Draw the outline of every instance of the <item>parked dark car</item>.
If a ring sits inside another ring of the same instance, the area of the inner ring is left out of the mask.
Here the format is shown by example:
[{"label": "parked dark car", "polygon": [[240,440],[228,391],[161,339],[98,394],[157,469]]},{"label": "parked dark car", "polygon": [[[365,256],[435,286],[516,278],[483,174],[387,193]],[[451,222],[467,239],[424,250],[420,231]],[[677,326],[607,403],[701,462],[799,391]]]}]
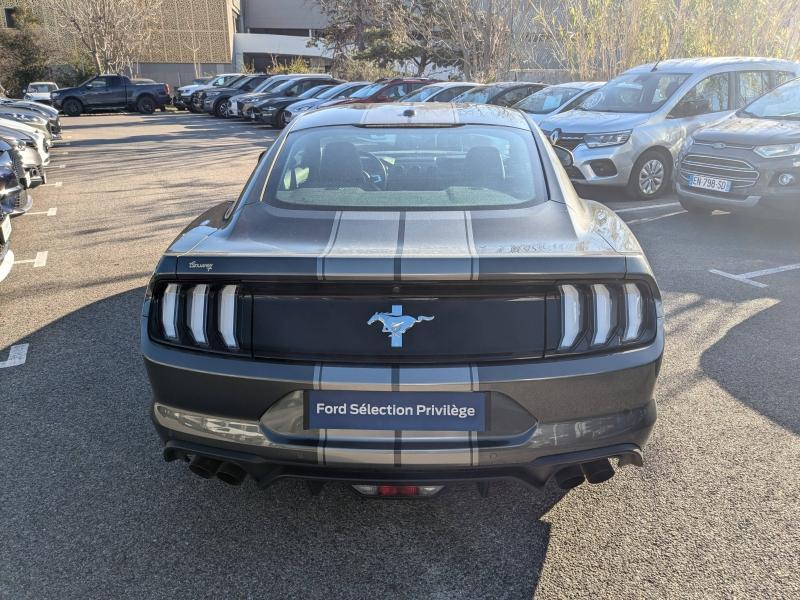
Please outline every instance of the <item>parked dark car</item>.
[{"label": "parked dark car", "polygon": [[196,113],[203,112],[203,105],[207,93],[220,87],[232,87],[246,80],[250,76],[246,74],[226,74],[211,82],[211,84],[196,87],[190,96],[189,105],[189,110]]},{"label": "parked dark car", "polygon": [[286,79],[282,84],[272,87],[268,91],[256,94],[248,94],[247,99],[243,104],[240,112],[241,116],[250,120],[254,119],[253,112],[253,108],[267,100],[275,98],[291,98],[298,99],[302,94],[311,89],[320,85],[333,84],[342,82],[326,74],[317,74],[315,75],[309,75],[293,76]]},{"label": "parked dark car", "polygon": [[530,119],[538,124],[547,117],[571,110],[579,106],[590,95],[603,86],[605,82],[571,82],[561,84],[551,85],[536,92],[516,103],[513,107],[527,113]]},{"label": "parked dark car", "polygon": [[247,76],[236,81],[233,85],[221,87],[217,87],[206,90],[203,96],[203,110],[208,113],[220,118],[227,118],[228,108],[228,100],[233,96],[240,94],[249,92],[257,88],[261,83],[270,77],[265,74],[259,74],[257,75]]},{"label": "parked dark car", "polygon": [[321,107],[334,106],[344,104],[373,103],[380,103],[398,101],[399,99],[424,86],[436,82],[436,80],[421,78],[395,78],[381,80],[369,86],[365,87],[346,98],[335,100],[331,100],[319,106]]},{"label": "parked dark car", "polygon": [[173,106],[179,110],[187,110],[190,105],[190,98],[192,93],[197,89],[203,86],[211,84],[213,82],[218,81],[220,86],[224,85],[224,76],[213,77],[209,76],[207,77],[201,77],[193,79],[191,83],[182,85],[174,90],[174,95],[172,100]]},{"label": "parked dark car", "polygon": [[316,86],[295,97],[278,97],[265,100],[253,107],[252,116],[253,120],[269,125],[275,128],[281,128],[287,125],[288,121],[285,115],[285,109],[297,102],[314,98],[320,94],[334,87],[335,84],[342,82],[335,80],[331,83]]},{"label": "parked dark car", "polygon": [[536,92],[548,86],[542,83],[516,82],[500,82],[492,84],[477,86],[453,98],[452,102],[459,103],[488,104],[509,107]]},{"label": "parked dark car", "polygon": [[141,321],[141,346],[154,397],[151,413],[167,461],[186,459],[193,473],[237,485],[249,475],[263,488],[283,477],[345,481],[367,496],[431,496],[450,481],[513,478],[540,487],[553,477],[563,489],[610,479],[617,465],[643,465],[643,447],[657,418],[653,394],[665,342],[659,289],[640,246],[623,220],[607,207],[578,197],[557,161],[569,164],[570,152],[553,147],[519,111],[488,105],[392,104],[350,105],[311,111],[291,123],[259,161],[238,201],[220,204],[201,215],[179,235],[160,260],[146,292]]},{"label": "parked dark car", "polygon": [[305,100],[299,100],[283,110],[283,122],[287,123],[300,114],[318,107],[324,103],[331,100],[336,100],[349,97],[354,93],[370,84],[370,82],[364,81],[356,82],[345,82],[330,88],[317,95],[316,97]]},{"label": "parked dark car", "polygon": [[473,88],[479,84],[472,82],[438,82],[421,87],[401,98],[400,101],[407,102],[450,102],[457,96]]},{"label": "parked dark car", "polygon": [[696,131],[689,137],[679,157],[675,179],[676,189],[682,206],[691,213],[707,214],[716,209],[735,212],[770,213],[800,218],[800,79],[794,79],[761,96],[729,118]]},{"label": "parked dark car", "polygon": [[51,94],[53,106],[70,116],[77,116],[83,113],[98,111],[136,110],[144,114],[149,114],[170,103],[170,92],[169,85],[161,83],[149,84],[134,84],[128,77],[117,75],[100,75],[89,79],[77,87],[58,89]]}]

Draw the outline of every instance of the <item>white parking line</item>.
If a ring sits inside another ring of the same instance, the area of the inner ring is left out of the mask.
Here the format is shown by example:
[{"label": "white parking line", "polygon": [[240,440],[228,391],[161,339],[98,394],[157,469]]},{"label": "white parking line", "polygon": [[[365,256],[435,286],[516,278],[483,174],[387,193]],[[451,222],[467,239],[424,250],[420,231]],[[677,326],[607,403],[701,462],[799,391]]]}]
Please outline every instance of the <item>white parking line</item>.
[{"label": "white parking line", "polygon": [[55,216],[57,213],[57,207],[52,207],[46,211],[38,211],[25,213],[25,216],[41,215],[45,215],[49,217]]},{"label": "white parking line", "polygon": [[62,169],[66,168],[66,165],[64,164],[60,164],[56,166],[58,167],[56,168]]},{"label": "white parking line", "polygon": [[636,207],[624,208],[618,210],[612,209],[614,212],[618,213],[637,212],[635,211],[649,210],[661,208],[670,208],[675,207],[681,204],[678,202],[674,202],[672,203],[668,203],[652,205],[640,206]]},{"label": "white parking line", "polygon": [[8,358],[4,361],[0,362],[0,369],[5,368],[24,365],[26,362],[29,344],[27,343],[10,346]]},{"label": "white parking line", "polygon": [[769,285],[757,281],[753,281],[753,278],[789,271],[800,269],[800,263],[760,270],[737,275],[714,269],[708,271],[715,274],[760,288],[765,288]]},{"label": "white parking line", "polygon": [[62,187],[63,183],[64,182],[58,181],[57,182],[45,184],[41,187]]},{"label": "white parking line", "polygon": [[649,222],[669,217],[674,216],[685,213],[685,209],[669,213],[652,217],[636,219],[629,221],[625,222],[630,225],[635,224]]},{"label": "white parking line", "polygon": [[32,263],[34,268],[42,267],[46,266],[48,255],[48,251],[37,252],[35,259],[15,260],[15,264]]}]

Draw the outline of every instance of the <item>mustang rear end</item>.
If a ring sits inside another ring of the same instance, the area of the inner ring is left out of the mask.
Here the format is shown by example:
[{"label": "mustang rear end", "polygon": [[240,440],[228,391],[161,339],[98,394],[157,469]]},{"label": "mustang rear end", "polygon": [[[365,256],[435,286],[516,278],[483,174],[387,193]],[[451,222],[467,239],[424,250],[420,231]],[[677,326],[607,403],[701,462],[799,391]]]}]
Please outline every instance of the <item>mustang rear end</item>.
[{"label": "mustang rear end", "polygon": [[548,141],[518,112],[498,107],[384,104],[314,111],[295,120],[260,161],[237,202],[214,207],[191,224],[163,255],[150,284],[142,312],[142,348],[154,395],[152,415],[168,460],[185,459],[196,474],[238,485],[249,475],[264,487],[281,477],[344,481],[370,496],[427,496],[449,481],[512,478],[540,487],[553,477],[565,489],[610,478],[616,465],[642,465],[642,450],[657,417],[653,394],[663,349],[663,318],[658,288],[641,248],[625,224],[605,206],[577,198]]}]

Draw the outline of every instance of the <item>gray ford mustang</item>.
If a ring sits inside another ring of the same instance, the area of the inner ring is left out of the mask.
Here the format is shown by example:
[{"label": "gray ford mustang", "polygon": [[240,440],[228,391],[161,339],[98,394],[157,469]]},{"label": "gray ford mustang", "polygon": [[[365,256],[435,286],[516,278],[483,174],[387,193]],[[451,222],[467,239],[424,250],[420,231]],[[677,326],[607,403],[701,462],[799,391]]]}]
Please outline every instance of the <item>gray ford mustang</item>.
[{"label": "gray ford mustang", "polygon": [[657,418],[653,395],[663,350],[663,317],[659,291],[644,253],[625,223],[606,207],[577,197],[560,163],[567,161],[519,111],[498,107],[428,103],[343,106],[309,113],[293,121],[260,160],[238,200],[209,210],[183,231],[160,260],[147,291],[141,322],[142,349],[154,396],[152,415],[167,460],[184,459],[195,474],[239,485],[249,474],[262,487],[282,477],[306,478],[315,492],[325,480],[345,481],[366,496],[430,496],[453,480],[476,480],[483,492],[491,478],[514,478],[536,487],[553,478],[564,489],[611,478],[615,465],[642,465],[642,448]]}]

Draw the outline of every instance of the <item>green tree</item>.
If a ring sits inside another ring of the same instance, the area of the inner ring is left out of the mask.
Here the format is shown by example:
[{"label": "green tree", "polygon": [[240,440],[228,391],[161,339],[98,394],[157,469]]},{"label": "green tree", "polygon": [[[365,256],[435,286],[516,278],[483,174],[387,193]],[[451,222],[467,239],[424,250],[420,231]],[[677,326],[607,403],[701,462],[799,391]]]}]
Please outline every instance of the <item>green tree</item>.
[{"label": "green tree", "polygon": [[11,96],[21,96],[28,84],[33,81],[45,79],[49,76],[49,69],[51,50],[39,24],[27,10],[17,9],[15,16],[16,26],[12,28],[6,28],[0,29],[0,70],[3,86]]}]

